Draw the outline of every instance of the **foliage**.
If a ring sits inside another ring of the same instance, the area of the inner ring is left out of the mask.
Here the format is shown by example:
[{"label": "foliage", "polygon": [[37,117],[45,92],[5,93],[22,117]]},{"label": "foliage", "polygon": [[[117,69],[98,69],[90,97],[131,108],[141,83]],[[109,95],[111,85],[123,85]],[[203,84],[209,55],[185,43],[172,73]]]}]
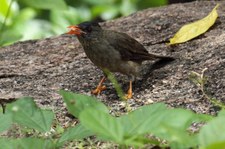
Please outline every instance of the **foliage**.
[{"label": "foliage", "polygon": [[[224,123],[225,117],[225,111],[222,110],[216,118],[208,115],[192,113],[192,111],[178,108],[176,109],[167,108],[165,104],[159,103],[143,106],[138,109],[118,117],[110,116],[108,107],[94,98],[87,96],[64,91],[60,91],[64,101],[66,104],[69,112],[77,118],[78,118],[81,123],[73,127],[70,127],[63,131],[63,133],[57,137],[52,138],[52,135],[40,138],[35,137],[29,138],[0,138],[0,146],[7,148],[20,148],[24,149],[28,147],[31,148],[59,148],[69,141],[74,141],[86,138],[90,136],[95,136],[100,140],[115,142],[122,147],[143,147],[150,144],[165,147],[169,147],[174,149],[187,148],[225,148],[225,137],[223,132],[225,131]],[[41,133],[49,133],[53,122],[53,115],[52,111],[38,108],[32,98],[22,98],[13,103],[9,104],[6,109],[6,113],[0,115],[1,123],[0,128],[0,132],[6,131],[14,123],[16,123],[22,127],[33,129]],[[198,133],[191,132],[189,128],[194,123],[200,123],[206,123],[199,131]]]},{"label": "foliage", "polygon": [[156,6],[165,5],[167,2],[167,0],[150,1],[140,0],[78,0],[74,1],[64,0],[24,0],[1,0],[0,11],[0,46],[9,44],[19,40],[23,40],[39,38],[47,37],[60,34],[65,33],[65,28],[70,25],[93,19],[100,17],[105,20],[106,20],[130,14],[140,9]]},{"label": "foliage", "polygon": [[35,138],[30,138],[14,139],[0,138],[0,140],[1,148],[8,149],[19,149],[17,148],[22,149],[53,149],[54,147],[54,145],[52,141],[50,140],[41,139]]},{"label": "foliage", "polygon": [[13,121],[23,126],[26,126],[37,130],[41,132],[46,132],[50,130],[52,122],[54,118],[54,114],[52,111],[48,110],[42,110],[36,107],[36,105],[33,100],[32,98],[24,98],[22,99],[17,101],[9,105],[7,109],[7,115],[9,115],[11,116]]}]

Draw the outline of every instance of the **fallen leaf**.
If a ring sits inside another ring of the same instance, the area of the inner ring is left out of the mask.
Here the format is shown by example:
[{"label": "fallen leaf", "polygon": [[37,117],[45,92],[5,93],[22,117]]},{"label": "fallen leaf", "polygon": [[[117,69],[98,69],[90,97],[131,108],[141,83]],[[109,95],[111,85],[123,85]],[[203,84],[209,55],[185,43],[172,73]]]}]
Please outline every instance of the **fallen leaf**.
[{"label": "fallen leaf", "polygon": [[189,24],[184,25],[174,36],[174,37],[170,39],[170,41],[169,45],[180,43],[182,43],[192,39],[206,32],[215,22],[218,16],[217,9],[219,5],[218,3],[211,12],[206,17],[202,19]]}]

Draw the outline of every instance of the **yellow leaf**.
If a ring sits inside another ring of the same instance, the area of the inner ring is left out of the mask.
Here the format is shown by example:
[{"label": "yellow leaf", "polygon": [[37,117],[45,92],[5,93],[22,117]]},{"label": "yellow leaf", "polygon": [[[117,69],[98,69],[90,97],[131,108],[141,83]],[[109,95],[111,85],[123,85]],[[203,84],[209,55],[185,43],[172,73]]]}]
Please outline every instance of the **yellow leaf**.
[{"label": "yellow leaf", "polygon": [[211,12],[206,17],[202,19],[189,24],[184,25],[174,36],[174,37],[170,39],[170,41],[169,45],[180,43],[182,43],[192,39],[206,32],[215,22],[218,16],[217,9],[219,5],[218,3]]}]

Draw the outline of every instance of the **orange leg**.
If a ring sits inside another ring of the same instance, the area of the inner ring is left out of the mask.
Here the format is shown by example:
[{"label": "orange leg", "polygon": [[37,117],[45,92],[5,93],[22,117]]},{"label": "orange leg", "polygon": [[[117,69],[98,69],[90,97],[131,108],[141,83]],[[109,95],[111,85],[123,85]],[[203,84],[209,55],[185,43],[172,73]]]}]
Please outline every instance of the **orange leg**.
[{"label": "orange leg", "polygon": [[97,95],[101,93],[101,91],[105,90],[106,88],[107,87],[103,85],[103,84],[106,79],[106,77],[103,77],[96,88],[96,89],[91,91],[91,93]]},{"label": "orange leg", "polygon": [[132,97],[132,81],[130,81],[129,88],[126,95],[125,94],[125,99],[131,99]]}]

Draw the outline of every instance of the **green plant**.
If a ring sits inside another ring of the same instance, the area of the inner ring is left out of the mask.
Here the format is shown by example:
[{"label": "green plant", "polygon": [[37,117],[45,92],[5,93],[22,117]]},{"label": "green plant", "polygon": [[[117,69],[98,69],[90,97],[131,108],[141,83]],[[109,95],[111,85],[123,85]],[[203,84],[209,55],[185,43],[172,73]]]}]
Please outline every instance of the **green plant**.
[{"label": "green plant", "polygon": [[[143,106],[138,109],[121,116],[115,117],[109,114],[108,108],[102,103],[96,100],[95,98],[70,92],[60,91],[64,101],[66,104],[69,112],[79,119],[80,123],[76,126],[67,128],[62,134],[57,137],[52,137],[53,135],[42,136],[29,138],[0,138],[0,146],[6,148],[59,148],[69,141],[74,141],[86,138],[90,136],[96,136],[98,140],[113,142],[122,147],[143,147],[150,144],[165,147],[169,147],[174,149],[187,148],[205,148],[209,149],[216,148],[225,148],[225,137],[223,132],[225,131],[224,123],[225,117],[225,111],[220,112],[216,118],[208,115],[192,113],[192,111],[178,108],[176,109],[167,108],[165,104],[161,103]],[[43,110],[37,107],[33,100],[30,98],[24,98],[19,100],[6,106],[6,114],[0,114],[0,132],[10,129],[10,126],[14,123],[16,123],[22,127],[36,130],[41,133],[50,134],[54,116],[53,112],[49,110]],[[202,122],[206,123],[197,134],[189,131],[189,129],[193,123],[197,123]]]},{"label": "green plant", "polygon": [[203,95],[202,96],[206,98],[208,100],[213,104],[222,108],[225,109],[225,105],[217,99],[211,96],[206,90],[205,85],[207,81],[207,77],[204,76],[204,74],[207,69],[208,68],[206,68],[202,70],[201,74],[198,73],[193,71],[191,73],[189,76],[190,80],[196,84],[199,88],[201,91]]},{"label": "green plant", "polygon": [[121,100],[125,100],[124,97],[125,95],[121,88],[121,87],[115,77],[109,70],[105,69],[104,72],[105,74],[106,72],[107,77],[110,81],[110,83],[111,81],[113,85],[116,90],[117,94]]},{"label": "green plant", "polygon": [[66,32],[66,27],[72,24],[76,24],[85,21],[95,19],[96,17],[100,17],[106,20],[112,19],[121,16],[127,15],[132,13],[138,10],[146,8],[155,6],[159,6],[167,4],[167,0],[150,1],[136,0],[107,0],[109,1],[101,0],[78,0],[74,1],[64,0],[45,0],[43,3],[43,0],[1,0],[0,11],[0,46],[7,45],[19,40],[24,40],[42,38],[61,34]]},{"label": "green plant", "polygon": [[[47,0],[43,3],[44,2],[40,0],[34,1],[36,0],[23,0],[19,1],[15,0],[1,0],[0,23],[0,46],[3,45],[10,44],[16,41],[21,40],[25,40],[35,38],[45,37],[51,35],[53,35],[51,28],[51,24],[49,21],[42,19],[38,19],[42,13],[40,12],[45,10],[49,10],[50,12],[54,10],[58,10],[62,11],[66,9],[67,7],[66,3],[62,0],[55,0],[53,4],[52,0]],[[44,16],[47,14],[43,15]]]}]

